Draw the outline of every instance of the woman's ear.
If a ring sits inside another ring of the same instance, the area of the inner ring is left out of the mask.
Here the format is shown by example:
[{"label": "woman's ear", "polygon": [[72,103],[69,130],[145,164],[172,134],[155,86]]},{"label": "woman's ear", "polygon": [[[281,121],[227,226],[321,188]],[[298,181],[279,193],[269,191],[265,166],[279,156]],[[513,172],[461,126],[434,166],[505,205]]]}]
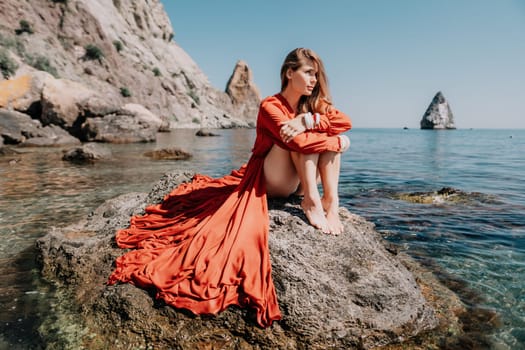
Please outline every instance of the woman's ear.
[{"label": "woman's ear", "polygon": [[286,72],[286,77],[289,81],[292,77],[293,72],[292,68],[288,68]]}]

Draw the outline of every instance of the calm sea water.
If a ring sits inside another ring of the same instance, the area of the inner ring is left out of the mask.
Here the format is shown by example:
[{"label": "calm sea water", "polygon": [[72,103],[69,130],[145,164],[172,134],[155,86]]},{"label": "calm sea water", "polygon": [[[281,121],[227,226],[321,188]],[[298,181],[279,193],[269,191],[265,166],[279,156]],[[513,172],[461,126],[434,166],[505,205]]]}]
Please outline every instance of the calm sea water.
[{"label": "calm sea water", "polygon": [[[341,204],[372,221],[386,238],[420,261],[430,265],[441,276],[462,286],[464,303],[496,312],[499,316],[500,326],[485,333],[495,349],[525,349],[525,130],[470,130],[436,131],[385,129],[355,129],[349,133],[352,141],[351,151],[344,153],[340,185]],[[190,130],[177,130],[159,135],[157,144],[105,145],[113,152],[113,161],[87,165],[76,165],[61,161],[61,149],[20,149],[21,155],[0,157],[0,315],[0,348],[21,349],[44,347],[38,337],[43,325],[52,322],[56,300],[50,287],[40,281],[34,259],[34,242],[53,226],[62,226],[77,221],[106,200],[120,194],[135,191],[147,192],[164,173],[178,169],[189,169],[214,176],[220,176],[241,165],[248,159],[254,138],[254,130],[219,130],[220,137],[199,138]],[[187,161],[154,161],[142,155],[145,151],[165,147],[177,147],[192,152],[193,158]],[[451,200],[434,195],[434,202],[424,203],[410,200],[439,190],[446,186],[462,191]],[[53,328],[55,332],[67,332],[58,325]]]}]

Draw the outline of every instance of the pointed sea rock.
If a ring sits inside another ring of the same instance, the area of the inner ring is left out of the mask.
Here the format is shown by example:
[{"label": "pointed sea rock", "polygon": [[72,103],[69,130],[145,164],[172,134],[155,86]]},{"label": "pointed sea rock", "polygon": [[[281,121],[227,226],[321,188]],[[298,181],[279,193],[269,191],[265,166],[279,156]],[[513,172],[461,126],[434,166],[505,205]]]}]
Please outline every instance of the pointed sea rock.
[{"label": "pointed sea rock", "polygon": [[432,101],[426,111],[420,123],[422,129],[456,129],[452,112],[448,102],[440,91],[434,96]]},{"label": "pointed sea rock", "polygon": [[225,92],[229,95],[233,103],[234,107],[240,109],[238,114],[248,120],[255,120],[258,112],[259,104],[261,100],[260,94],[255,84],[254,84],[251,70],[245,62],[240,59],[236,64],[236,65],[232,74],[227,84]]}]

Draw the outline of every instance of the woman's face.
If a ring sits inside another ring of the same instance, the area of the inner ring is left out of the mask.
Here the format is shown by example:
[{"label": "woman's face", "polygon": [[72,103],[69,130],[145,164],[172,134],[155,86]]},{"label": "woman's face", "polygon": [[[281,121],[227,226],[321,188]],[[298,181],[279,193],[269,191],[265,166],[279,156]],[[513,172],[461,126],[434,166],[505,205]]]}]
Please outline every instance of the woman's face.
[{"label": "woman's face", "polygon": [[301,95],[311,95],[313,90],[317,83],[317,75],[318,71],[316,66],[313,61],[307,59],[302,66],[295,71],[289,69],[287,73],[288,83],[288,87],[292,89],[295,92]]}]

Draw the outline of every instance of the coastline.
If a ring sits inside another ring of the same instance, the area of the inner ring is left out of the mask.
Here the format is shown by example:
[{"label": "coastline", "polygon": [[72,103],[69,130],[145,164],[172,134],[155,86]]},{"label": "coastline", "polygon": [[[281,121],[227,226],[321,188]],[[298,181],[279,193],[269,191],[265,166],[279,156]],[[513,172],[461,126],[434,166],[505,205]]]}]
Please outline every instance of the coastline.
[{"label": "coastline", "polygon": [[[503,349],[512,349],[519,346],[522,315],[520,311],[520,295],[511,294],[521,286],[522,264],[522,200],[521,183],[513,180],[521,177],[520,166],[511,160],[519,160],[524,138],[522,132],[509,139],[507,133],[494,130],[487,132],[456,131],[449,133],[387,129],[383,131],[356,129],[352,135],[354,149],[346,160],[341,186],[344,207],[375,223],[385,240],[399,245],[399,250],[405,252],[427,267],[457,294],[470,311],[460,319],[474,336],[491,340],[491,345]],[[34,273],[34,267],[28,266],[34,255],[32,249],[21,250],[43,234],[41,227],[62,226],[81,219],[108,198],[132,191],[149,191],[153,181],[167,171],[182,167],[194,169],[201,173],[219,176],[241,164],[253,142],[250,130],[221,130],[222,138],[197,138],[191,130],[174,130],[171,134],[161,133],[157,143],[132,145],[103,145],[113,151],[113,160],[92,165],[72,165],[60,161],[61,148],[15,148],[24,152],[15,165],[2,167],[2,215],[5,231],[3,248],[7,258],[5,288],[6,324],[3,329],[4,339],[15,344],[20,341],[16,337],[37,339],[41,317],[47,317],[55,309],[39,305],[58,304],[45,288],[28,280]],[[467,202],[456,203],[447,200],[436,204],[423,204],[401,200],[398,195],[434,192],[446,185],[460,190],[469,197]],[[195,155],[190,162],[151,161],[141,156],[144,151],[160,147],[187,147]],[[478,159],[498,165],[495,167],[477,167]],[[396,145],[391,151],[385,146],[393,141]],[[29,306],[34,312],[21,314]],[[400,149],[404,159],[395,158]],[[17,274],[9,274],[17,266]],[[506,182],[497,181],[502,175]],[[25,209],[30,202],[31,212]],[[1,158],[7,162],[10,156]]]}]

